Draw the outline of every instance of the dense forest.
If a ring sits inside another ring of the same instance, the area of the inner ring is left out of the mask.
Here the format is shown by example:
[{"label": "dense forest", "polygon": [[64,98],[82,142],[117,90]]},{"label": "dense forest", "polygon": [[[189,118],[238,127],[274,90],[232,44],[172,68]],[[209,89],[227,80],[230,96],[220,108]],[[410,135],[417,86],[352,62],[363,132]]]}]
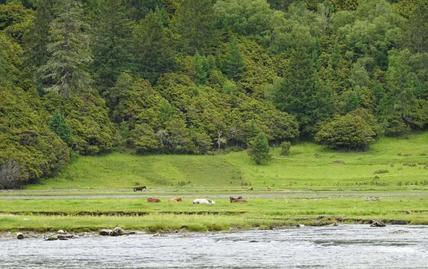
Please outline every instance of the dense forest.
[{"label": "dense forest", "polygon": [[428,129],[428,0],[305,0],[24,0],[0,1],[0,188],[11,188],[56,173],[75,156],[101,154],[115,150],[124,150],[141,154],[162,153],[205,154],[232,148],[245,148],[252,142],[276,145],[302,140],[311,140],[336,150],[365,150],[378,136],[402,136],[412,131]]}]

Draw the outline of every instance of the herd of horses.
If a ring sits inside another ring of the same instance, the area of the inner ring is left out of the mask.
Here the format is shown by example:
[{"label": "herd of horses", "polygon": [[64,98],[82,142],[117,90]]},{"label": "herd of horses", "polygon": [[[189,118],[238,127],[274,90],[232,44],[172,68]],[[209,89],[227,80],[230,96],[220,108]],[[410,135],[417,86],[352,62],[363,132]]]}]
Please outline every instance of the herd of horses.
[{"label": "herd of horses", "polygon": [[[210,199],[200,198],[201,199],[196,199],[191,202],[194,204],[206,204],[211,205],[215,204],[215,201]],[[245,199],[241,196],[230,196],[229,199],[230,203],[245,203],[248,201]],[[146,199],[148,203],[160,203],[162,199],[155,197],[150,197]],[[148,189],[147,188],[146,186],[137,186],[139,187],[134,187],[133,190],[135,192],[142,192]],[[184,200],[180,197],[176,197],[169,200],[172,202],[181,202]]]}]

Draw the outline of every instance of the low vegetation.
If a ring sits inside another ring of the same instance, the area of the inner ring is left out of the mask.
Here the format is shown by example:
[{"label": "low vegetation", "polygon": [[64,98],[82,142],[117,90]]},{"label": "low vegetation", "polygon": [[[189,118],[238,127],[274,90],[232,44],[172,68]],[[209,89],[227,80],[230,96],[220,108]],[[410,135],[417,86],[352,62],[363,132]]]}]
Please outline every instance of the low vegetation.
[{"label": "low vegetation", "polygon": [[280,198],[273,196],[269,198],[250,198],[247,203],[231,204],[227,198],[214,197],[216,205],[195,205],[191,203],[193,197],[185,197],[181,203],[169,201],[169,197],[161,197],[161,203],[149,204],[144,198],[122,199],[88,199],[30,200],[24,201],[0,200],[0,231],[15,230],[27,230],[43,232],[64,229],[71,231],[95,231],[99,229],[120,226],[127,229],[144,230],[150,232],[167,232],[183,230],[194,231],[212,231],[247,228],[261,228],[266,229],[280,227],[293,226],[297,224],[314,225],[324,225],[336,223],[367,223],[373,219],[383,220],[387,223],[406,224],[428,224],[427,197],[419,193],[403,193],[394,194],[390,197],[383,195],[376,197],[369,193],[359,194],[355,197],[345,198],[338,198],[340,193],[335,192],[336,198],[320,199],[310,194],[298,194],[288,198]]},{"label": "low vegetation", "polygon": [[243,151],[212,155],[197,156],[193,155],[160,155],[144,156],[122,153],[115,153],[98,157],[80,157],[56,177],[42,180],[38,184],[28,185],[27,190],[61,190],[66,192],[71,190],[102,191],[128,191],[137,186],[147,186],[149,190],[188,192],[202,190],[224,192],[230,190],[247,190],[251,187],[256,191],[294,189],[299,190],[389,190],[428,189],[426,182],[428,177],[428,132],[403,138],[382,138],[366,152],[338,152],[310,143],[300,143],[293,146],[288,156],[282,156],[280,147],[271,150],[272,159],[268,165],[259,166]]}]

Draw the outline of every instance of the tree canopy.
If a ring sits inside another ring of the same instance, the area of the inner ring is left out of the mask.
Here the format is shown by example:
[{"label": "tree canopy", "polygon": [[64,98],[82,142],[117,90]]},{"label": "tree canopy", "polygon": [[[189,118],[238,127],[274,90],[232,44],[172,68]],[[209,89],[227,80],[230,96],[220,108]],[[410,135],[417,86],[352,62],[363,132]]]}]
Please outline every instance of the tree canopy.
[{"label": "tree canopy", "polygon": [[331,148],[343,150],[364,150],[380,135],[397,136],[428,129],[428,100],[427,1],[381,0],[286,0],[149,0],[14,0],[0,2],[0,174],[6,178],[4,187],[23,183],[54,173],[69,161],[71,154],[95,155],[123,148],[139,154],[168,153],[204,154],[231,148],[265,149],[272,145],[282,145],[286,148],[296,140],[314,140]]}]

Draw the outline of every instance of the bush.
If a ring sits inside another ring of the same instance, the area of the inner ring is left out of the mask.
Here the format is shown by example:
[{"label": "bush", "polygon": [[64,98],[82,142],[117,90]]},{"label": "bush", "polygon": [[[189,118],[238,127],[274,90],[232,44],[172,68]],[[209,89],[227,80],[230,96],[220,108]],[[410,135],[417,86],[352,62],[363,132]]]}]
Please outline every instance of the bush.
[{"label": "bush", "polygon": [[52,131],[54,131],[64,142],[69,143],[71,138],[71,130],[67,124],[66,123],[64,118],[62,114],[58,112],[55,112],[51,118],[50,117],[49,125]]},{"label": "bush", "polygon": [[291,143],[287,141],[283,141],[285,142],[282,142],[280,146],[281,148],[281,155],[284,156],[288,156],[289,154],[290,149],[291,147]]},{"label": "bush", "polygon": [[25,92],[21,88],[0,87],[0,188],[15,188],[38,178],[51,175],[60,169],[69,161],[70,153],[66,145],[47,125],[48,115],[37,97],[32,94]]},{"label": "bush", "polygon": [[410,132],[410,127],[404,122],[402,118],[401,118],[397,115],[393,115],[386,119],[384,125],[385,135],[388,136],[395,137],[402,136]]},{"label": "bush", "polygon": [[250,147],[248,152],[250,156],[257,165],[267,164],[271,159],[270,150],[267,137],[263,132],[260,132],[250,144]]},{"label": "bush", "polygon": [[322,125],[315,138],[317,142],[333,149],[344,150],[367,150],[370,143],[374,142],[374,138],[376,134],[373,127],[369,124],[360,116],[353,114],[348,114],[344,116],[339,116],[328,122]]},{"label": "bush", "polygon": [[64,124],[69,127],[72,134],[68,143],[75,152],[84,155],[93,155],[108,152],[117,144],[118,134],[109,118],[107,108],[104,100],[94,91],[90,91],[79,95],[73,95],[66,99],[55,93],[51,93],[45,96],[45,105],[50,113],[56,113],[60,107],[60,111],[64,117]]}]

